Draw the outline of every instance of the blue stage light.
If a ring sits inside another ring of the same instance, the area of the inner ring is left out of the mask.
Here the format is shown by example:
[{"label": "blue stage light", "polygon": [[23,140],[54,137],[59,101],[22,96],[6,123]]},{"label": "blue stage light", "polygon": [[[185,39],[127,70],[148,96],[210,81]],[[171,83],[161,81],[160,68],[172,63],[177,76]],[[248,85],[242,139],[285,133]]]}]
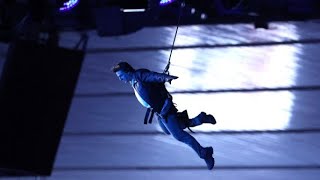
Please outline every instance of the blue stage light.
[{"label": "blue stage light", "polygon": [[63,6],[59,8],[59,11],[66,11],[70,10],[76,6],[80,0],[70,0],[68,1],[63,3]]},{"label": "blue stage light", "polygon": [[167,5],[175,1],[176,0],[160,0],[159,5],[163,6],[166,5]]}]

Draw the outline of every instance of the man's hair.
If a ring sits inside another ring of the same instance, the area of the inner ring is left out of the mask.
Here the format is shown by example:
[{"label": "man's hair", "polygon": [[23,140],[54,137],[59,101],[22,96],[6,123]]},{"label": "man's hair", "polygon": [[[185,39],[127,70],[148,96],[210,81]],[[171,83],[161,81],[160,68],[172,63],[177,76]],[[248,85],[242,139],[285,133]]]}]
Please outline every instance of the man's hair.
[{"label": "man's hair", "polygon": [[126,62],[119,62],[118,64],[111,68],[113,69],[111,69],[114,73],[120,70],[123,70],[125,72],[133,72],[134,70],[134,69],[131,65]]}]

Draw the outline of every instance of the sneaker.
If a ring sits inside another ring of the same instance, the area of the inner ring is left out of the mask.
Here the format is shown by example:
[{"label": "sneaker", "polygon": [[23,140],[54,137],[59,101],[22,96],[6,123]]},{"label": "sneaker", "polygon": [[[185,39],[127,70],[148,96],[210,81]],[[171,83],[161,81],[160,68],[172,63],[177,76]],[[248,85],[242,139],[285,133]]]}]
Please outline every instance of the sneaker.
[{"label": "sneaker", "polygon": [[216,121],[214,117],[210,114],[206,114],[205,112],[201,112],[200,115],[202,124],[203,123],[207,123],[216,124]]},{"label": "sneaker", "polygon": [[206,115],[206,122],[213,124],[216,124],[216,119],[215,121],[214,115],[213,117],[210,113],[209,115]]},{"label": "sneaker", "polygon": [[209,147],[205,148],[207,152],[206,153],[206,157],[204,159],[207,165],[207,168],[210,170],[212,170],[215,164],[215,160],[212,155],[213,155],[213,149],[212,147]]}]

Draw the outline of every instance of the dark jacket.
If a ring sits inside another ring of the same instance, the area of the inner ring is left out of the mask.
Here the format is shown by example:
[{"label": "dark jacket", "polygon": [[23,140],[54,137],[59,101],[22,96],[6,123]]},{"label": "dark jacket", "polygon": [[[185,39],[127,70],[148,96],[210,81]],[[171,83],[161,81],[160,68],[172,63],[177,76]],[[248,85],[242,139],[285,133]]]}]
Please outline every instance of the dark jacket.
[{"label": "dark jacket", "polygon": [[164,73],[160,73],[149,71],[151,70],[143,69],[139,69],[134,72],[134,78],[135,80],[134,85],[139,94],[151,107],[154,111],[160,113],[165,101],[170,95],[166,88],[164,83],[168,81],[171,76]]}]

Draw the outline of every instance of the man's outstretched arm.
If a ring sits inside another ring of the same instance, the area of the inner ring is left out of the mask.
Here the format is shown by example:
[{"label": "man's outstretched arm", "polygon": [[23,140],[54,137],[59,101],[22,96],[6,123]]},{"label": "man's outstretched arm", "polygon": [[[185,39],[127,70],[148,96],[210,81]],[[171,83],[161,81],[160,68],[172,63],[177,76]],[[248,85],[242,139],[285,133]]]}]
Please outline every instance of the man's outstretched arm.
[{"label": "man's outstretched arm", "polygon": [[163,73],[159,73],[150,71],[148,72],[142,72],[140,75],[141,80],[144,82],[153,82],[162,83],[169,82],[171,85],[171,81],[174,79],[176,79],[179,77],[170,75]]}]

